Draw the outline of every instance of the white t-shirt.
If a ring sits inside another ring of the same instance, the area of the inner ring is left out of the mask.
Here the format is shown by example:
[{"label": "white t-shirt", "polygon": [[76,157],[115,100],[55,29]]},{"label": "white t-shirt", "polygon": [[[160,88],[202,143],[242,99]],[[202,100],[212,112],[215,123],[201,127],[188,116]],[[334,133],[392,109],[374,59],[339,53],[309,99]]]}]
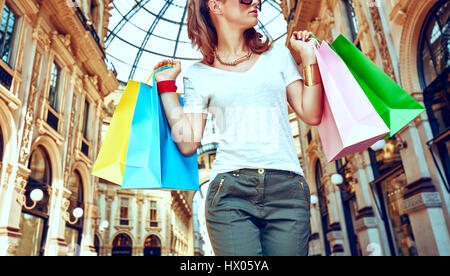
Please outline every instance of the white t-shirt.
[{"label": "white t-shirt", "polygon": [[210,175],[210,182],[214,179],[218,173],[226,172],[242,168],[257,168],[287,170],[303,175],[294,143],[289,120],[286,87],[294,81],[303,78],[298,71],[297,65],[288,48],[283,44],[273,42],[273,47],[259,56],[255,63],[245,72],[234,72],[212,67],[198,62],[193,64],[187,69],[183,79],[184,83],[184,101],[183,112],[188,113],[210,113],[214,116],[219,133],[219,142],[215,158]]}]

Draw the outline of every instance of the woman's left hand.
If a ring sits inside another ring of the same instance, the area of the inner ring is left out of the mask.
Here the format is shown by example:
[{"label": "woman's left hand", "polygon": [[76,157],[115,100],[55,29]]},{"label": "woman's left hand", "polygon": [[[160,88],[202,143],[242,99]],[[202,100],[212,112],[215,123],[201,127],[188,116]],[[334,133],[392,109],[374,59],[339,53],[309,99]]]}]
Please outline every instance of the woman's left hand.
[{"label": "woman's left hand", "polygon": [[304,64],[309,63],[316,63],[315,52],[314,48],[318,48],[319,44],[317,40],[309,37],[313,34],[308,31],[294,31],[290,39],[290,43],[293,49],[298,52],[302,59]]}]

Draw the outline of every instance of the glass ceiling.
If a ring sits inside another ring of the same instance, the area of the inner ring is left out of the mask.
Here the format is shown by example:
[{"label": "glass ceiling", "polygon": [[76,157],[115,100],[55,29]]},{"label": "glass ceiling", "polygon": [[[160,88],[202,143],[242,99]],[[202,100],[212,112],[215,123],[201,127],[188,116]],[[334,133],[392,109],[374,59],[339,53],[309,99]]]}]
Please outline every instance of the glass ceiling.
[{"label": "glass ceiling", "polygon": [[[181,61],[182,67],[181,76],[191,64],[201,60],[201,53],[192,47],[187,34],[187,0],[114,0],[112,4],[111,16],[105,45],[107,57],[114,65],[118,73],[117,78],[122,82],[126,82],[130,79],[145,82],[153,71],[153,67],[161,60],[171,58]],[[285,43],[286,39],[287,24],[284,18],[279,5],[275,0],[262,0],[262,10],[258,17],[258,25],[254,27],[260,33],[264,35],[263,42],[268,37],[280,43]]]}]

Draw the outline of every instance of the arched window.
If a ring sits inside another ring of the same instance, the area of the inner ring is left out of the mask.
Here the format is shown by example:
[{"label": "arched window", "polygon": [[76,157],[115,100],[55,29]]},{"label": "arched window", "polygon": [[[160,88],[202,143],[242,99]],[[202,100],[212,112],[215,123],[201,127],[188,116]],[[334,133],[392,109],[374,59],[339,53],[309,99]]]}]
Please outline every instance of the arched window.
[{"label": "arched window", "polygon": [[113,241],[112,256],[131,256],[132,254],[132,241],[130,237],[126,234],[118,234]]},{"label": "arched window", "polygon": [[29,162],[28,167],[31,171],[26,188],[25,194],[28,207],[33,204],[29,194],[35,189],[40,189],[43,193],[43,198],[37,203],[36,207],[30,210],[24,208],[22,209],[20,225],[19,227],[22,234],[22,237],[17,248],[17,255],[26,256],[36,256],[43,255],[45,250],[45,242],[47,234],[49,213],[48,215],[48,206],[50,201],[50,197],[52,174],[50,160],[46,150],[41,145],[32,152]]},{"label": "arched window", "polygon": [[450,64],[449,54],[450,50],[450,24],[449,20],[450,12],[450,2],[445,0],[441,0],[431,10],[426,19],[422,28],[421,38],[419,41],[419,69],[421,77],[421,83],[424,88],[428,86],[449,68]]},{"label": "arched window", "polygon": [[319,201],[319,206],[323,231],[325,247],[327,256],[331,255],[331,250],[329,242],[327,238],[328,229],[329,225],[329,218],[327,206],[327,199],[325,193],[325,186],[322,184],[321,179],[323,176],[322,168],[319,160],[316,161],[315,170],[315,179],[317,190]]},{"label": "arched window", "polygon": [[144,256],[160,256],[161,254],[161,243],[158,237],[154,235],[150,235],[150,236],[146,238],[144,245]]},{"label": "arched window", "polygon": [[[76,219],[73,215],[73,210],[78,207],[82,208],[84,211],[84,204],[83,185],[81,175],[76,169],[71,175],[69,179],[69,184],[68,188],[71,193],[69,200],[70,201],[70,205],[67,211],[70,215],[70,220],[75,221]],[[70,248],[78,249],[81,244],[81,237],[83,230],[83,224],[84,222],[83,217],[80,217],[74,225],[66,222],[65,236],[65,240],[67,244],[72,245],[78,245]],[[73,252],[77,256],[79,252]]]},{"label": "arched window", "polygon": [[447,189],[450,193],[450,159],[449,155],[450,141],[450,90],[449,86],[450,70],[450,2],[445,0],[440,0],[430,11],[425,20],[420,34],[418,54],[418,69],[420,82],[423,90],[423,94],[424,102],[434,138],[429,143],[432,155],[439,171],[440,175],[446,184]]},{"label": "arched window", "polygon": [[49,197],[51,189],[51,183],[52,175],[50,161],[46,150],[40,145],[37,149],[35,149],[31,155],[28,167],[31,171],[26,188],[25,196],[27,197],[27,204],[29,207],[33,203],[30,197],[30,193],[35,189],[41,189],[45,195],[41,201],[40,200],[34,209],[40,212],[44,216],[48,216]]}]

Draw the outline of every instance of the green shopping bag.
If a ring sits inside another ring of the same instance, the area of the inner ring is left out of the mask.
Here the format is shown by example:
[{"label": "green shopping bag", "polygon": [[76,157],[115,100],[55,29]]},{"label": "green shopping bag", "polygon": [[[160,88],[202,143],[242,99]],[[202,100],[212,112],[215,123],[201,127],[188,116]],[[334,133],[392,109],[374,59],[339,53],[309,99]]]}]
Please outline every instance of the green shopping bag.
[{"label": "green shopping bag", "polygon": [[342,35],[339,35],[331,45],[333,49],[343,60],[367,96],[377,112],[389,128],[390,132],[386,137],[391,137],[411,121],[423,112],[426,109],[419,103],[356,47]]}]

